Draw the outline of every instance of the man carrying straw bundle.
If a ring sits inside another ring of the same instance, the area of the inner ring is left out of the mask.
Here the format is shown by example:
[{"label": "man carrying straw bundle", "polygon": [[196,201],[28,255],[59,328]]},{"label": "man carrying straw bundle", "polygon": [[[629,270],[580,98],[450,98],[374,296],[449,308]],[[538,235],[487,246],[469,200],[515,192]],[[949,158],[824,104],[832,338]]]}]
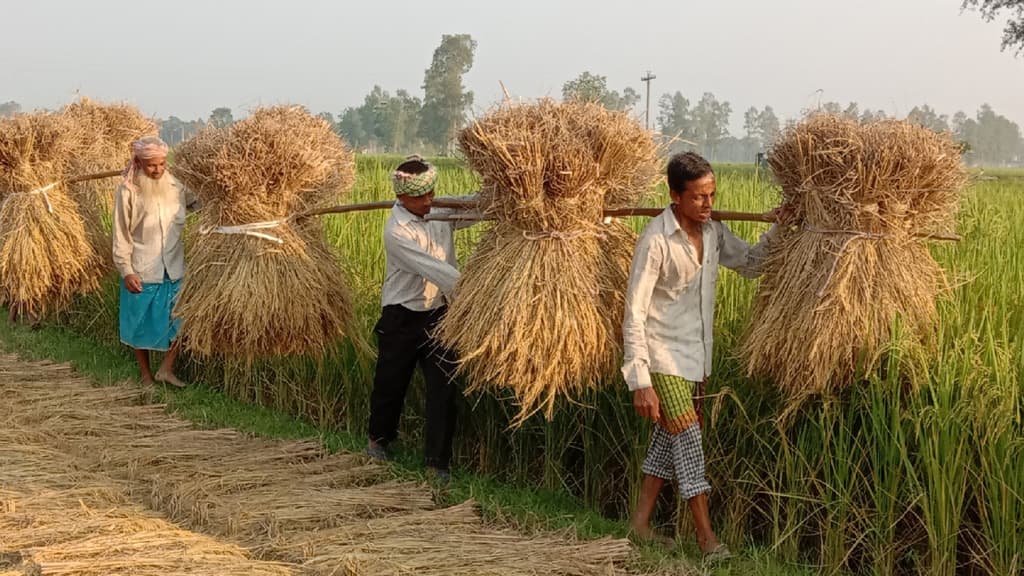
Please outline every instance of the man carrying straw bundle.
[{"label": "man carrying straw bundle", "polygon": [[374,329],[378,339],[378,356],[372,393],[367,454],[382,461],[389,458],[388,445],[395,440],[406,393],[416,365],[420,365],[426,385],[425,462],[428,470],[443,482],[448,480],[456,418],[454,371],[454,354],[439,344],[431,335],[447,310],[447,303],[459,278],[455,252],[453,223],[423,220],[431,208],[437,176],[436,168],[416,156],[411,156],[393,172],[392,180],[397,200],[385,225],[383,234],[386,256],[386,275],[382,290],[382,314]]},{"label": "man carrying straw bundle", "polygon": [[[150,136],[131,143],[132,157],[126,168],[123,180],[115,195],[113,238],[113,260],[122,278],[119,306],[120,340],[133,349],[140,368],[142,383],[151,385],[154,380],[180,387],[186,386],[174,373],[174,363],[180,348],[177,336],[180,320],[172,319],[171,313],[185,269],[182,237],[187,209],[195,204],[194,196],[166,170],[167,145],[159,138]],[[167,352],[155,375],[151,372],[149,358],[150,350]]]},{"label": "man carrying straw bundle", "polygon": [[768,231],[754,248],[732,234],[726,226],[710,219],[716,191],[714,171],[706,160],[693,152],[674,155],[668,163],[667,174],[672,204],[650,222],[638,240],[632,262],[623,324],[624,344],[624,364],[622,371],[633,395],[636,412],[656,425],[643,467],[644,477],[636,510],[631,520],[632,527],[640,537],[654,538],[649,521],[664,481],[676,479],[679,498],[687,500],[695,521],[698,544],[707,559],[723,559],[731,555],[726,545],[719,543],[710,523],[707,494],[711,488],[705,477],[701,430],[703,384],[711,370],[714,294],[719,264],[748,277],[756,277],[775,229]]}]

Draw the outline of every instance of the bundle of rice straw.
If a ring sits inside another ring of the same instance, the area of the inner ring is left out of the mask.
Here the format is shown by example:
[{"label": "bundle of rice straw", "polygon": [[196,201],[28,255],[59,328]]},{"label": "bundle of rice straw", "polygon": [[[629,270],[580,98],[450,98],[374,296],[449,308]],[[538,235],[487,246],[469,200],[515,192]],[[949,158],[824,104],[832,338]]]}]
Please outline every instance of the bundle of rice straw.
[{"label": "bundle of rice straw", "polygon": [[602,224],[602,209],[626,206],[651,191],[657,176],[657,148],[648,132],[627,115],[590,103],[544,101],[536,103],[506,106],[493,111],[462,131],[459,143],[471,166],[482,175],[480,210],[497,222],[486,232],[468,262],[448,312],[437,332],[442,342],[460,354],[459,370],[468,378],[468,392],[484,389],[510,389],[521,407],[514,426],[542,408],[549,419],[560,394],[571,398],[607,379],[616,377],[621,354],[621,324],[626,281],[635,234],[622,223]]},{"label": "bundle of rice straw", "polygon": [[748,373],[771,377],[791,397],[802,397],[841,388],[872,370],[887,345],[897,317],[917,343],[928,334],[936,318],[935,298],[946,285],[943,271],[931,256],[923,236],[951,228],[958,206],[959,192],[967,181],[958,146],[949,135],[936,133],[908,122],[889,120],[863,124],[826,114],[811,117],[787,131],[769,154],[769,162],[782,189],[784,202],[795,210],[795,226],[783,230],[772,248],[760,286],[744,348]]},{"label": "bundle of rice straw", "polygon": [[99,258],[89,242],[83,221],[64,181],[69,175],[71,159],[77,154],[80,139],[74,132],[76,128],[57,114],[40,113],[0,119],[0,253],[0,301],[15,310],[37,317],[63,309],[75,294],[95,290],[102,272]]},{"label": "bundle of rice straw", "polygon": [[[63,108],[62,114],[75,128],[74,132],[83,138],[80,149],[71,161],[71,172],[75,175],[93,174],[123,168],[131,157],[130,144],[139,138],[157,133],[157,125],[134,107],[126,104],[104,104],[83,97]],[[83,181],[71,185],[71,192],[78,205],[87,229],[90,241],[108,270],[113,268],[111,245],[112,241],[109,222],[111,217],[116,181],[109,179]]]},{"label": "bundle of rice straw", "polygon": [[327,242],[322,224],[318,219],[289,219],[292,214],[332,204],[355,183],[354,158],[325,120],[313,117],[301,107],[280,106],[258,110],[247,118],[223,129],[209,127],[176,150],[174,172],[198,195],[203,204],[200,232],[192,247],[186,275],[175,311],[183,320],[184,345],[198,356],[225,355],[246,359],[294,354],[320,356],[351,327],[353,301],[342,276],[340,264]]}]

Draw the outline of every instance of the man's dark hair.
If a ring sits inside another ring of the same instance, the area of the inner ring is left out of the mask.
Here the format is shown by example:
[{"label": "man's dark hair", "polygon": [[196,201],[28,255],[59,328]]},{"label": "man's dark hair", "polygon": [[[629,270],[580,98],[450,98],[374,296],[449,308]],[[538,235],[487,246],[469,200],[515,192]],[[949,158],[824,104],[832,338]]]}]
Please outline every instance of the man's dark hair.
[{"label": "man's dark hair", "polygon": [[684,191],[687,183],[701,178],[709,174],[713,174],[713,169],[707,160],[695,152],[684,152],[672,156],[669,161],[666,170],[669,189],[680,194]]},{"label": "man's dark hair", "polygon": [[424,161],[416,159],[408,160],[401,163],[396,169],[400,171],[409,174],[421,174],[426,172],[429,170],[429,166]]}]

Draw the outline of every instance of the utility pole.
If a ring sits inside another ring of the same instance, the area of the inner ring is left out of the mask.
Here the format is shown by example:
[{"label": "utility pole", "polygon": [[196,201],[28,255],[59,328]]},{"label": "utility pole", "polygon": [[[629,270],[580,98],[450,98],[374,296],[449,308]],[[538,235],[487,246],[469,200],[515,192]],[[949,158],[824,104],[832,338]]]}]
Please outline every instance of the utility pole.
[{"label": "utility pole", "polygon": [[641,81],[646,82],[646,101],[645,124],[645,129],[649,130],[650,99],[650,82],[657,77],[652,72],[648,70],[645,75],[641,77]]}]

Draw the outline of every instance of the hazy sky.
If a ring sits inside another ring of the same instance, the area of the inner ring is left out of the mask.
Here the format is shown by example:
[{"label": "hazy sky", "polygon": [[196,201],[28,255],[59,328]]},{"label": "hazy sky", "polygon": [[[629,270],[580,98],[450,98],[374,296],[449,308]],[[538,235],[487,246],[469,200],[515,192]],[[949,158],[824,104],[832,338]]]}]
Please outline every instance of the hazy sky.
[{"label": "hazy sky", "polygon": [[611,88],[632,86],[643,94],[640,76],[648,68],[658,76],[652,85],[652,116],[658,96],[678,89],[694,102],[707,90],[732,103],[734,131],[738,132],[746,107],[772,105],[782,118],[823,101],[851,101],[901,117],[916,104],[928,103],[942,113],[973,112],[984,102],[1024,127],[1024,58],[1000,51],[1002,22],[985,23],[976,13],[960,11],[960,0],[706,0],[702,2],[679,0],[588,1],[526,0],[497,2],[458,0],[328,2],[324,0],[180,0],[169,2],[2,0],[0,8],[0,101],[16,100],[26,108],[61,106],[79,93],[102,100],[125,100],[158,117],[205,118],[216,106],[229,106],[238,117],[257,105],[295,102],[319,113],[358,104],[375,83],[392,92],[400,87],[421,95],[422,76],[443,33],[470,33],[478,42],[474,67],[464,80],[476,92],[478,112],[501,99],[500,79],[516,97],[559,96],[562,84],[586,69],[607,76]]}]

